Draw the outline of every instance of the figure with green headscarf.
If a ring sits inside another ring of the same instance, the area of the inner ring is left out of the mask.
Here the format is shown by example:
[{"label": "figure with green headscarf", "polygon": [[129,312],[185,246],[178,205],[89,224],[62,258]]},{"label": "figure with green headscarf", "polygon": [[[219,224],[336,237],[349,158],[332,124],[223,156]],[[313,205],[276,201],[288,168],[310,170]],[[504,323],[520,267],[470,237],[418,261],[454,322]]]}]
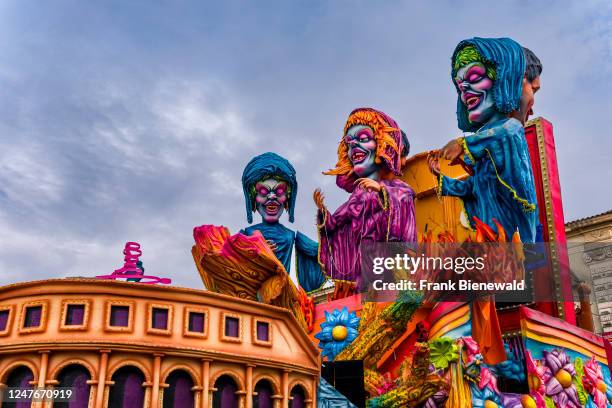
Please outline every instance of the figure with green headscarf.
[{"label": "figure with green headscarf", "polygon": [[[518,229],[522,242],[535,243],[538,220],[536,192],[530,158],[523,125],[516,113],[522,111],[521,100],[526,73],[525,51],[518,43],[508,38],[493,39],[477,37],[459,42],[452,56],[451,77],[458,93],[457,108],[458,127],[468,134],[450,142],[437,153],[430,156],[429,163],[430,169],[438,178],[438,195],[459,197],[463,202],[466,217],[471,227],[475,226],[475,217],[497,230],[494,219],[511,235]],[[450,160],[452,164],[463,160],[472,174],[464,180],[450,178],[440,173],[439,157]]]}]

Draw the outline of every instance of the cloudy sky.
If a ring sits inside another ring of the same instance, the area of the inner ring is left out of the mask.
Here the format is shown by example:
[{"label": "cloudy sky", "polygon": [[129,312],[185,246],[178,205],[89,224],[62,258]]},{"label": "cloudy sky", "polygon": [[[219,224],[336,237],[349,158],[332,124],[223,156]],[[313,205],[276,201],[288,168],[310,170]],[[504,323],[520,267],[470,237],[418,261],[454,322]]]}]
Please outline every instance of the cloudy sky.
[{"label": "cloudy sky", "polygon": [[43,278],[105,274],[121,266],[123,243],[129,240],[141,242],[147,273],[172,277],[177,285],[202,287],[190,254],[193,226],[210,223],[222,224],[234,231],[246,224],[240,180],[243,167],[252,156],[271,149],[292,160],[301,184],[295,227],[314,237],[314,206],[309,196],[316,186],[327,192],[329,208],[334,208],[346,198],[335,186],[333,178],[320,173],[335,163],[335,151],[346,116],[356,106],[374,106],[392,115],[409,136],[414,152],[432,149],[459,135],[454,115],[455,95],[449,76],[449,57],[457,41],[474,36],[510,36],[537,53],[545,66],[535,112],[554,123],[566,221],[612,209],[610,153],[612,149],[612,7],[609,1],[512,1],[475,3],[458,1],[419,2],[313,1],[128,1],[7,1],[0,2],[0,284]]}]

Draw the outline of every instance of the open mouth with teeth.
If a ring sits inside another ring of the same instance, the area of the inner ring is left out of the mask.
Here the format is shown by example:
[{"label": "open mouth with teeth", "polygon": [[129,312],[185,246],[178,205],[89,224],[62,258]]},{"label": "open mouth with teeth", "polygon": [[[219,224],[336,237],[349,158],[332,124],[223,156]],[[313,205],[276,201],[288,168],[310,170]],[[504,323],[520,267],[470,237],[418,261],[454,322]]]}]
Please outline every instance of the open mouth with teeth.
[{"label": "open mouth with teeth", "polygon": [[477,107],[480,103],[482,99],[482,95],[471,93],[467,93],[464,97],[464,99],[466,106],[468,110],[471,110]]},{"label": "open mouth with teeth", "polygon": [[356,148],[352,150],[351,155],[351,160],[353,164],[358,164],[364,162],[368,156],[368,152],[358,148]]},{"label": "open mouth with teeth", "polygon": [[266,213],[270,215],[277,215],[281,208],[281,206],[278,202],[274,201],[270,202],[268,202],[264,205]]}]

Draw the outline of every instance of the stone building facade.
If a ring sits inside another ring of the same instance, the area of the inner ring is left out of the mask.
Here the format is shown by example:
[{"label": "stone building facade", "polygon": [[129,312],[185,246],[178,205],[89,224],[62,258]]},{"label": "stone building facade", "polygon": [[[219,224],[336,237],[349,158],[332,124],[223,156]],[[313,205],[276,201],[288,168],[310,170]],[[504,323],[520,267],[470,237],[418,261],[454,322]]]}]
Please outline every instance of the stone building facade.
[{"label": "stone building facade", "polygon": [[575,282],[572,283],[576,286],[580,281],[586,282],[591,288],[591,307],[595,332],[608,338],[612,338],[612,210],[604,213],[570,222],[566,224],[566,232],[568,243],[568,250],[570,261],[570,266]]},{"label": "stone building facade", "polygon": [[[75,393],[72,407],[110,408],[127,407],[223,408],[280,407],[316,407],[316,390],[319,382],[320,354],[288,310],[200,290],[121,282],[70,278],[21,283],[0,287],[0,391],[10,387],[70,387]],[[31,406],[59,406],[48,402]]]}]

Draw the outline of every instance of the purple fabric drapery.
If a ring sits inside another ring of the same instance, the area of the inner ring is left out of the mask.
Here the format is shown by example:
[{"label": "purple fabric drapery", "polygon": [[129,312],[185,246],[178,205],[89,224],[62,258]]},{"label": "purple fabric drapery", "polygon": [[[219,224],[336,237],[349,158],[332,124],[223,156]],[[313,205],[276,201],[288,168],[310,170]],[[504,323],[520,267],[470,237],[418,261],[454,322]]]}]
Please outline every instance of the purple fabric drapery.
[{"label": "purple fabric drapery", "polygon": [[58,387],[64,387],[71,388],[74,394],[71,401],[63,402],[54,402],[53,407],[56,408],[87,408],[89,400],[90,388],[87,382],[90,378],[89,372],[83,367],[79,365],[69,365],[62,370],[58,376],[59,383]]},{"label": "purple fabric drapery", "polygon": [[257,395],[253,397],[253,408],[272,408],[273,404],[272,398],[273,392],[269,382],[264,380],[257,383],[256,388],[255,386],[255,391]]},{"label": "purple fabric drapery", "polygon": [[269,341],[269,324],[265,322],[257,322],[257,339],[260,341]]},{"label": "purple fabric drapery", "polygon": [[332,214],[327,210],[324,214],[319,210],[318,217],[320,244],[320,260],[327,275],[334,279],[354,282],[358,281],[361,273],[361,263],[360,244],[368,241],[373,242],[406,242],[411,243],[417,241],[416,222],[414,207],[414,191],[404,181],[397,179],[379,181],[382,187],[381,193],[373,192],[358,188],[353,191],[347,202],[343,204]]},{"label": "purple fabric drapery", "polygon": [[229,337],[239,337],[239,320],[238,318],[230,317],[226,317],[225,320],[225,335]]},{"label": "purple fabric drapery", "polygon": [[194,384],[190,375],[186,372],[182,370],[175,370],[168,376],[166,381],[169,386],[164,392],[163,405],[164,408],[194,408],[194,394],[192,390]]},{"label": "purple fabric drapery", "polygon": [[168,330],[168,310],[160,308],[153,308],[152,315],[153,313],[152,320],[153,328],[155,329]]},{"label": "purple fabric drapery", "polygon": [[2,310],[4,311],[0,311],[0,331],[3,331],[7,329],[8,320],[9,314],[9,310]]},{"label": "purple fabric drapery", "polygon": [[32,306],[26,308],[26,314],[25,318],[24,327],[36,327],[40,326],[42,314],[42,306]]},{"label": "purple fabric drapery", "polygon": [[189,331],[192,332],[203,333],[204,331],[204,313],[190,312],[189,315]]},{"label": "purple fabric drapery", "polygon": [[190,378],[182,377],[177,379],[175,387],[174,396],[174,401],[173,407],[179,408],[193,408],[194,397],[191,388],[194,386]]},{"label": "purple fabric drapery", "polygon": [[88,373],[81,372],[74,380],[72,384],[75,394],[74,400],[69,403],[68,408],[87,408],[88,406],[90,390],[89,389],[90,386],[86,383],[89,379]]},{"label": "purple fabric drapery", "polygon": [[305,395],[303,391],[300,387],[294,387],[294,388],[291,393],[292,399],[290,405],[291,408],[305,408]]},{"label": "purple fabric drapery", "polygon": [[[6,383],[7,387],[13,387],[17,388],[28,389],[32,388],[32,385],[30,385],[30,381],[33,381],[34,377],[32,372],[29,368],[24,366],[20,366],[12,371],[8,377]],[[10,408],[31,408],[31,402],[4,402],[2,406]]]},{"label": "purple fabric drapery", "polygon": [[123,400],[124,402],[123,407],[142,407],[144,402],[144,389],[142,385],[144,378],[136,373],[132,373],[125,379],[124,396]]},{"label": "purple fabric drapery", "polygon": [[214,386],[217,390],[213,396],[213,408],[238,408],[238,402],[236,394],[237,387],[234,381],[231,377],[225,375],[222,376],[216,381]]},{"label": "purple fabric drapery", "polygon": [[109,401],[108,408],[136,408],[143,407],[145,391],[143,385],[145,378],[141,371],[135,367],[129,366],[124,366],[113,374],[112,379],[115,383],[110,389]]},{"label": "purple fabric drapery", "polygon": [[129,306],[111,306],[111,310],[110,325],[117,327],[127,327],[129,320]]},{"label": "purple fabric drapery", "polygon": [[85,305],[78,305],[67,305],[67,312],[65,324],[68,325],[82,325],[84,321],[84,315]]}]

